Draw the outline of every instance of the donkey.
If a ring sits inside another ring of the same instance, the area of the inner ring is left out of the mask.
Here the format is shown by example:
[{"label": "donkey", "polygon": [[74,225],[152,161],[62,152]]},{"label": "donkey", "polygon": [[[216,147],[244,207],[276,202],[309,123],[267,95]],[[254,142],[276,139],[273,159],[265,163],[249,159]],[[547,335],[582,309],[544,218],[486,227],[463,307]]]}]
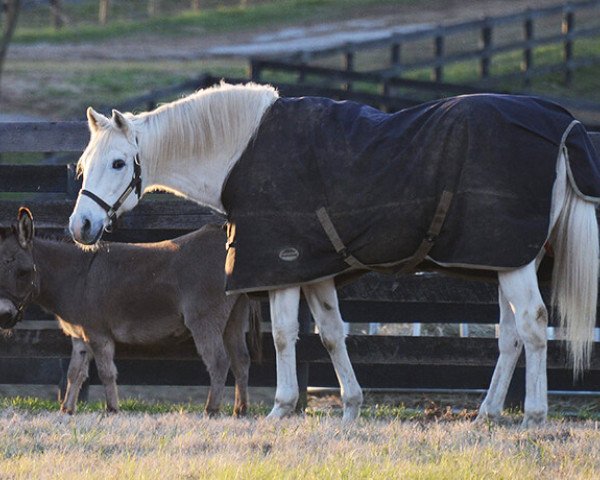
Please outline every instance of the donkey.
[{"label": "donkey", "polygon": [[69,368],[67,390],[60,410],[70,414],[74,413],[82,383],[87,379],[90,359],[94,357],[105,392],[108,412],[118,412],[117,371],[114,361],[116,343],[144,345],[159,343],[170,338],[185,339],[190,333],[209,373],[211,385],[205,409],[208,415],[218,412],[230,363],[235,379],[234,415],[239,416],[247,413],[248,397],[247,389],[250,361],[245,332],[250,327],[250,350],[258,358],[260,347],[260,319],[258,305],[243,294],[225,296],[223,264],[225,257],[225,233],[221,226],[212,224],[173,240],[146,244],[104,243],[93,249],[83,249],[72,243],[34,237],[33,218],[28,209],[20,208],[17,225],[0,231],[0,328],[12,328],[20,319],[27,304],[33,302],[55,315],[63,331],[72,338],[73,346]]}]

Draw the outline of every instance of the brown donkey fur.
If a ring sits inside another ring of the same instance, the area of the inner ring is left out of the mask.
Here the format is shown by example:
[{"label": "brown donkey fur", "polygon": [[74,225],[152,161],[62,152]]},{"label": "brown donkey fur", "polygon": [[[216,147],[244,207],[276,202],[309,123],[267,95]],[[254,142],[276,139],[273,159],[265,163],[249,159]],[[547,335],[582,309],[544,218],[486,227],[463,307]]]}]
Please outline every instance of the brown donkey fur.
[{"label": "brown donkey fur", "polygon": [[[206,413],[218,412],[221,402],[226,378],[230,365],[235,378],[235,397],[234,414],[243,416],[247,408],[247,389],[250,360],[245,333],[250,327],[252,344],[259,345],[260,332],[258,306],[244,295],[224,295],[225,234],[219,225],[207,225],[197,231],[169,241],[145,244],[103,243],[96,249],[84,250],[71,243],[35,238],[30,213],[24,210],[19,215],[19,224],[0,238],[0,260],[7,251],[13,256],[16,249],[26,261],[28,251],[35,264],[34,280],[27,285],[36,284],[32,301],[55,314],[64,332],[72,337],[73,347],[68,373],[67,391],[61,409],[69,414],[74,412],[81,385],[87,377],[91,356],[95,359],[99,375],[106,391],[107,411],[118,411],[117,371],[114,361],[115,343],[134,344],[156,344],[168,338],[191,335],[209,373],[211,385],[206,405]],[[26,294],[8,294],[4,284],[15,283],[8,271],[0,272],[0,311],[4,301],[17,307]],[[28,240],[19,242],[28,234],[16,235],[30,223]],[[0,322],[3,328],[17,321]]]}]

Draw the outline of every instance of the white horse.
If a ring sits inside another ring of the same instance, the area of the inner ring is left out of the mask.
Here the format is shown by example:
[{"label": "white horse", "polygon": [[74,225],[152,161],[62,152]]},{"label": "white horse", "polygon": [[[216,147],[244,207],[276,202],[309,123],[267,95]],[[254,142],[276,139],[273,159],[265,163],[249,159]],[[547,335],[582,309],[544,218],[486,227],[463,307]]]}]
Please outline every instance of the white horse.
[{"label": "white horse", "polygon": [[[133,115],[114,111],[111,119],[90,109],[86,110],[92,137],[78,164],[84,178],[82,190],[70,219],[70,231],[75,240],[84,244],[93,244],[121,213],[133,209],[145,192],[162,189],[222,212],[221,192],[230,172],[255,134],[265,113],[279,96],[271,86],[222,84],[160,107],[151,112]],[[553,283],[553,299],[565,328],[575,371],[580,372],[589,362],[596,307],[598,268],[598,231],[593,203],[583,200],[575,194],[567,178],[566,154],[560,152],[556,164],[556,179],[553,189],[549,236],[555,255]],[[488,393],[479,411],[479,419],[496,419],[500,416],[507,389],[523,345],[526,353],[526,392],[524,425],[543,423],[547,415],[546,330],[548,315],[538,287],[536,269],[545,253],[543,247],[535,260],[521,268],[498,272],[500,315],[499,357]],[[278,418],[290,414],[294,410],[298,397],[298,386],[295,367],[295,344],[298,334],[298,312],[301,290],[305,295],[323,342],[330,354],[341,388],[345,422],[358,417],[363,397],[348,356],[333,278],[289,287],[269,290],[269,295],[277,368],[277,387],[274,406],[269,417]]]}]

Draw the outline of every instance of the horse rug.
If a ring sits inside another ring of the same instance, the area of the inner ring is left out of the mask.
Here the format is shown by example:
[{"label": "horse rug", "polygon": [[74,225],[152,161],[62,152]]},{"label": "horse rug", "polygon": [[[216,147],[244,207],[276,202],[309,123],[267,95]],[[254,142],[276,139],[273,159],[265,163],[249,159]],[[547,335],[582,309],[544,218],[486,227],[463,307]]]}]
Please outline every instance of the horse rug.
[{"label": "horse rug", "polygon": [[537,97],[487,94],[447,98],[389,114],[358,103],[314,97],[279,98],[265,114],[256,133],[227,178],[221,197],[228,216],[227,291],[232,292],[256,292],[365,271],[369,269],[414,270],[424,259],[446,267],[495,270],[520,268],[534,259],[548,239],[552,190],[560,150],[568,154],[567,175],[577,194],[588,201],[600,201],[600,161],[584,127],[564,108]]}]

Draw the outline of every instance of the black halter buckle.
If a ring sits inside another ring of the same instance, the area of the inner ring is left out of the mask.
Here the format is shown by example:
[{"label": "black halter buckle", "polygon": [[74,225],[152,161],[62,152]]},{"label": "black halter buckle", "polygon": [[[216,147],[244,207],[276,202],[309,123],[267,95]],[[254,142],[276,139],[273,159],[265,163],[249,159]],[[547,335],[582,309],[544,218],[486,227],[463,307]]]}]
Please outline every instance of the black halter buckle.
[{"label": "black halter buckle", "polygon": [[139,200],[141,198],[142,190],[141,166],[138,153],[134,158],[134,173],[131,181],[128,185],[123,193],[119,197],[112,206],[110,205],[101,198],[89,190],[81,190],[80,195],[86,196],[96,202],[106,213],[109,221],[107,226],[103,228],[107,233],[111,233],[114,228],[118,217],[117,212],[122,205],[134,190]]}]

